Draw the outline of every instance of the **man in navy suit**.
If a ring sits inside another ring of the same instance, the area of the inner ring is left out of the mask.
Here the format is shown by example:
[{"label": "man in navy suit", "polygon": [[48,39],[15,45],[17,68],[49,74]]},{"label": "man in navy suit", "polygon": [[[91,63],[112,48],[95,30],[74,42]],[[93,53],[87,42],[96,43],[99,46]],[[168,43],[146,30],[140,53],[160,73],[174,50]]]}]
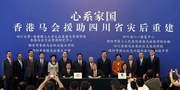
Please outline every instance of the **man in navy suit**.
[{"label": "man in navy suit", "polygon": [[11,58],[12,54],[12,52],[10,51],[8,51],[6,52],[7,58],[3,60],[3,73],[4,85],[4,89],[7,90],[13,90],[13,59]]},{"label": "man in navy suit", "polygon": [[29,85],[33,85],[36,86],[36,83],[33,82],[36,82],[37,77],[38,79],[37,66],[37,60],[33,57],[34,53],[34,52],[31,48],[28,52],[29,56],[28,58],[24,59],[24,68],[25,72],[26,80]]},{"label": "man in navy suit", "polygon": [[158,57],[156,56],[155,55],[155,49],[150,49],[150,55],[147,59],[147,69],[152,69],[154,72],[154,77],[159,77],[160,71],[160,61]]},{"label": "man in navy suit", "polygon": [[71,64],[70,63],[66,63],[66,69],[63,70],[61,74],[62,74],[62,78],[73,78],[74,70],[71,69]]},{"label": "man in navy suit", "polygon": [[86,61],[82,60],[82,56],[83,57],[81,53],[78,53],[77,55],[77,59],[78,60],[74,61],[73,66],[74,72],[82,72],[82,77],[85,77],[86,75]]},{"label": "man in navy suit", "polygon": [[138,77],[143,77],[147,70],[147,65],[146,58],[144,58],[144,53],[143,52],[139,52],[139,57],[136,61],[137,66],[136,75]]},{"label": "man in navy suit", "polygon": [[37,62],[37,67],[38,77],[43,77],[47,76],[48,72],[47,73],[48,69],[48,61],[44,59],[44,52],[40,52],[39,55],[40,58]]},{"label": "man in navy suit", "polygon": [[[66,69],[66,64],[69,63],[70,63],[72,67],[72,61],[69,57],[68,59],[68,52],[67,51],[63,51],[62,53],[62,57],[58,62],[59,68],[59,72],[61,75],[62,70]],[[72,69],[72,68],[71,67],[71,69]]]},{"label": "man in navy suit", "polygon": [[101,55],[102,53],[102,57],[97,60],[97,68],[103,72],[106,78],[107,77],[111,77],[111,69],[112,69],[111,65],[111,61],[108,57],[107,59],[107,52],[106,51],[102,51]]},{"label": "man in navy suit", "polygon": [[18,86],[19,82],[24,81],[24,64],[22,60],[22,54],[20,53],[18,54],[17,55],[17,59],[18,60],[14,61],[14,71],[15,83],[14,81],[15,86],[15,90],[18,90]]}]

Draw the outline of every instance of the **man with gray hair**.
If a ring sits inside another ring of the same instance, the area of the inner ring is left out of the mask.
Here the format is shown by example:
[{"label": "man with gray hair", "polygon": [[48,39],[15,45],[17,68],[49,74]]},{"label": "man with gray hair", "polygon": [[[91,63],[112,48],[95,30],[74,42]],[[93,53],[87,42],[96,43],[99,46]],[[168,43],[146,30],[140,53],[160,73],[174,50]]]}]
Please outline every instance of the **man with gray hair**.
[{"label": "man with gray hair", "polygon": [[94,59],[91,55],[89,58],[89,62],[86,67],[87,74],[90,70],[92,70],[92,67],[95,62],[94,63]]}]

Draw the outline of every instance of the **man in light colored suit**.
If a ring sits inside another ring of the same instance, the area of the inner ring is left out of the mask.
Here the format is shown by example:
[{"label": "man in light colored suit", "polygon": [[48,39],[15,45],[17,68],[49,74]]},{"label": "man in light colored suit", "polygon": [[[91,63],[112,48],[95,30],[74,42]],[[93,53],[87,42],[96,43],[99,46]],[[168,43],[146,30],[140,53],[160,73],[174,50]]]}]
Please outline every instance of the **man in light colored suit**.
[{"label": "man in light colored suit", "polygon": [[6,52],[7,58],[3,60],[3,73],[4,85],[4,89],[7,90],[13,90],[12,86],[13,88],[13,59],[11,58],[12,54],[12,52],[10,51],[8,51]]},{"label": "man in light colored suit", "polygon": [[36,67],[37,69],[37,62],[35,58],[33,57],[34,51],[31,49],[28,51],[29,57],[24,60],[24,68],[25,70],[26,80],[29,85],[33,85],[36,86],[34,82],[36,82],[36,78],[38,78],[38,77],[37,73],[38,75],[37,71]]}]

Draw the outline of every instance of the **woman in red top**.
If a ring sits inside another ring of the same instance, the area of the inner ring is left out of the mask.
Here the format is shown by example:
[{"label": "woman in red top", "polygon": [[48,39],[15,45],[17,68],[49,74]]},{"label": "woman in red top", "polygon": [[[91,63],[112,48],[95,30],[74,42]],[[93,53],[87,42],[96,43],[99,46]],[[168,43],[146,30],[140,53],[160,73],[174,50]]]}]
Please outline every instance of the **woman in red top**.
[{"label": "woman in red top", "polygon": [[120,54],[116,54],[115,58],[117,59],[115,60],[114,60],[112,65],[113,77],[118,77],[118,73],[122,70],[122,65],[124,62],[125,61],[121,60],[121,55]]}]

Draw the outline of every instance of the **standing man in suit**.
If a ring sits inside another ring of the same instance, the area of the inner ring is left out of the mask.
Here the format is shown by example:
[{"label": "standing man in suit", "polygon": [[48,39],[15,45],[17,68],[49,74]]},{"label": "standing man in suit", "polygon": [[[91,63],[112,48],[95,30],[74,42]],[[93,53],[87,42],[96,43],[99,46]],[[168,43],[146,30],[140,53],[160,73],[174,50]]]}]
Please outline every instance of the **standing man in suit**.
[{"label": "standing man in suit", "polygon": [[14,63],[14,71],[15,83],[14,81],[15,86],[15,90],[18,90],[18,84],[22,81],[24,81],[24,64],[22,60],[22,54],[20,53],[18,54],[17,55],[17,59]]},{"label": "standing man in suit", "polygon": [[131,54],[128,55],[128,60],[127,65],[129,73],[130,72],[132,77],[134,77],[135,74],[137,69],[137,65],[135,61],[133,61],[133,55]]},{"label": "standing man in suit", "polygon": [[102,70],[103,74],[104,72],[105,77],[111,77],[111,61],[108,57],[107,59],[107,52],[106,51],[102,51],[101,55],[102,53],[102,57],[97,60],[97,68],[101,70]]},{"label": "standing man in suit", "polygon": [[61,74],[62,74],[62,78],[73,78],[74,70],[71,69],[71,64],[70,63],[66,63],[66,69],[63,70]]},{"label": "standing man in suit", "polygon": [[152,69],[154,72],[154,77],[159,77],[160,71],[160,61],[158,57],[156,56],[155,55],[155,49],[150,49],[150,55],[147,59],[147,69]]},{"label": "standing man in suit", "polygon": [[74,72],[82,72],[82,77],[85,77],[86,75],[86,61],[82,60],[83,55],[80,53],[77,54],[77,58],[76,62],[75,60],[73,64]]},{"label": "standing man in suit", "polygon": [[92,70],[93,69],[94,59],[93,57],[89,57],[89,62],[86,67],[87,74],[90,70]]},{"label": "standing man in suit", "polygon": [[36,83],[33,82],[36,82],[36,78],[38,78],[37,67],[37,62],[35,58],[33,57],[34,53],[35,52],[31,49],[28,51],[29,57],[24,60],[24,66],[26,78],[26,80],[28,84],[28,85],[32,85],[36,86]]},{"label": "standing man in suit", "polygon": [[143,77],[147,70],[147,63],[145,58],[144,57],[144,53],[143,52],[139,52],[139,57],[136,61],[137,66],[136,75],[138,77]]},{"label": "standing man in suit", "polygon": [[[66,69],[66,64],[69,63],[70,63],[72,67],[72,61],[69,57],[68,59],[68,52],[67,51],[63,51],[62,54],[62,58],[58,61],[59,65],[59,72],[61,75],[62,70]],[[71,69],[72,69],[72,68],[71,67]]]},{"label": "standing man in suit", "polygon": [[103,78],[104,76],[103,72],[101,70],[97,69],[97,65],[95,64],[93,64],[92,68],[93,69],[89,71],[88,74],[88,78]]},{"label": "standing man in suit", "polygon": [[48,72],[48,61],[44,59],[44,52],[40,52],[39,55],[40,58],[37,62],[37,67],[38,77],[44,77],[48,74],[47,70]]},{"label": "standing man in suit", "polygon": [[12,52],[10,51],[8,51],[6,52],[7,58],[3,60],[3,72],[4,86],[4,90],[13,90],[12,86],[13,88],[13,59],[11,58],[12,54]]}]

